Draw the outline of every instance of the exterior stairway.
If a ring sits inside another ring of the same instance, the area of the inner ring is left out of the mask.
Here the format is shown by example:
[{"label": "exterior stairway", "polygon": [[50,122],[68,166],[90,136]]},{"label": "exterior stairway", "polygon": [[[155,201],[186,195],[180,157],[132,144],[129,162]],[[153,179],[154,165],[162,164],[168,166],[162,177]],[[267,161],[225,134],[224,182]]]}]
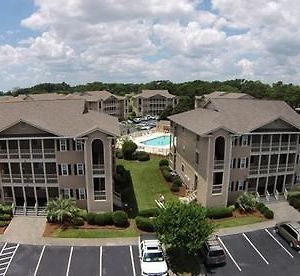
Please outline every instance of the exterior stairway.
[{"label": "exterior stairway", "polygon": [[47,216],[46,207],[40,206],[34,205],[36,206],[26,206],[26,204],[22,205],[24,206],[12,206],[13,214],[16,216]]},{"label": "exterior stairway", "polygon": [[197,199],[197,192],[196,190],[191,192],[185,197],[182,197],[181,196],[180,201],[184,203],[189,204]]}]

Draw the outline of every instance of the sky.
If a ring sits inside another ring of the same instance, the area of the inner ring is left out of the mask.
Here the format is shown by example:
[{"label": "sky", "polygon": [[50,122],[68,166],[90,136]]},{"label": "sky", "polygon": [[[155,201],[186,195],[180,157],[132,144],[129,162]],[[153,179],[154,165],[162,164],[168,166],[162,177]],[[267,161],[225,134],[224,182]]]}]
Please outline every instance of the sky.
[{"label": "sky", "polygon": [[278,81],[299,84],[300,44],[300,6],[298,0],[169,0],[14,0],[0,1],[0,90],[5,91],[18,87],[27,87],[44,82],[66,82],[72,85],[96,81],[111,82],[146,82],[154,80],[170,80],[174,82],[180,82],[198,79],[205,80],[222,80],[240,78],[259,80],[270,83]]}]

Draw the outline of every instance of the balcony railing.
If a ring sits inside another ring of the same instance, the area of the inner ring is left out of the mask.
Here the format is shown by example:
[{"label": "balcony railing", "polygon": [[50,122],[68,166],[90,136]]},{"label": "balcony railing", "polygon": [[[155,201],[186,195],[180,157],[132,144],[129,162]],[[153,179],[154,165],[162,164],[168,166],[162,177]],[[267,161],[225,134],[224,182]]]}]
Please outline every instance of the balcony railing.
[{"label": "balcony railing", "polygon": [[57,175],[55,174],[46,174],[46,179],[47,183],[57,183],[58,179],[57,181]]},{"label": "balcony railing", "polygon": [[42,149],[32,149],[32,158],[42,159],[43,155],[42,153]]},{"label": "balcony railing", "polygon": [[18,149],[9,149],[9,157],[12,158],[19,158],[19,153]]},{"label": "balcony railing", "polygon": [[5,149],[1,149],[0,152],[0,159],[7,159],[8,155],[7,150]]},{"label": "balcony railing", "polygon": [[30,150],[28,149],[22,149],[21,147],[20,152],[20,157],[22,158],[26,158],[26,159],[30,158],[31,154],[30,155]]},{"label": "balcony railing", "polygon": [[94,200],[106,200],[106,191],[94,191]]},{"label": "balcony railing", "polygon": [[252,175],[260,174],[277,173],[287,172],[294,171],[294,163],[289,163],[286,167],[286,164],[279,164],[277,167],[277,164],[270,164],[269,168],[267,165],[261,165],[259,169],[257,165],[255,166],[250,166],[249,174]]},{"label": "balcony railing", "polygon": [[224,169],[224,160],[215,160],[214,163],[214,170],[220,170]]},{"label": "balcony railing", "polygon": [[105,174],[105,168],[104,164],[93,164],[93,171],[92,169],[93,175],[100,175]]},{"label": "balcony railing", "polygon": [[281,142],[281,145],[279,142],[275,142],[273,143],[261,143],[263,144],[257,143],[252,143],[251,152],[258,152],[261,150],[262,152],[275,151],[285,151],[290,150],[290,151],[298,149],[297,148],[297,143],[295,142],[289,142],[291,143],[285,142]]},{"label": "balcony railing", "polygon": [[53,148],[44,148],[44,158],[55,158],[55,149]]},{"label": "balcony railing", "polygon": [[10,183],[11,182],[10,175],[8,174],[3,174],[1,177],[2,183]]}]

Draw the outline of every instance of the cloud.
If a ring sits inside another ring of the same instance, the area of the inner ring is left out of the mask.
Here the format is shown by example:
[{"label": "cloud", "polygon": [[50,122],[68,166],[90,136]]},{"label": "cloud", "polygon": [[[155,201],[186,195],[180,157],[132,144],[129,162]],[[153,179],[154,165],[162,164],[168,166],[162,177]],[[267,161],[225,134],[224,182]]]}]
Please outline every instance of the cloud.
[{"label": "cloud", "polygon": [[24,27],[34,31],[36,35],[20,39],[16,45],[0,44],[0,67],[5,70],[0,72],[3,81],[2,85],[5,89],[15,86],[25,86],[44,81],[65,81],[71,84],[96,80],[131,82],[149,81],[155,79],[169,79],[175,81],[182,81],[194,79],[219,80],[231,78],[247,77],[270,82],[280,80],[299,83],[300,39],[299,27],[300,22],[298,1],[294,0],[263,1],[259,0],[248,1],[240,0],[211,0],[212,10],[200,10],[202,0],[139,0],[66,0],[62,3],[58,0],[34,0],[35,11],[19,23]]}]

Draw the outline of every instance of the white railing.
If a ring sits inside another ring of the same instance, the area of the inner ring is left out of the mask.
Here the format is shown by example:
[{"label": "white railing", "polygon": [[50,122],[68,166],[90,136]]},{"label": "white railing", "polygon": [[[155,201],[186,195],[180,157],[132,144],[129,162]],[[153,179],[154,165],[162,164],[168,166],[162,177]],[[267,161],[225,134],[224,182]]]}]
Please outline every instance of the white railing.
[{"label": "white railing", "polygon": [[38,202],[36,202],[34,206],[34,209],[36,213],[37,216],[38,214]]},{"label": "white railing", "polygon": [[270,201],[270,194],[267,190],[266,192],[266,200],[269,201]]},{"label": "white railing", "polygon": [[288,191],[285,187],[284,189],[284,198],[287,200],[288,195]]},{"label": "white railing", "polygon": [[224,160],[215,160],[214,163],[214,170],[222,170],[224,167]]},{"label": "white railing", "polygon": [[106,191],[94,191],[94,200],[106,200]]},{"label": "white railing", "polygon": [[14,202],[13,201],[11,205],[12,213],[15,214],[15,210],[16,206]]},{"label": "white railing", "polygon": [[57,183],[57,175],[55,174],[46,174],[46,179],[47,183]]},{"label": "white railing", "polygon": [[279,198],[279,193],[277,189],[276,188],[274,195],[275,199],[278,200]]},{"label": "white railing", "polygon": [[100,175],[105,174],[105,168],[104,164],[93,164],[93,168],[92,166],[93,170],[92,168],[93,175]]},{"label": "white railing", "polygon": [[23,207],[23,212],[26,217],[26,206],[27,208],[26,202],[24,202]]}]

